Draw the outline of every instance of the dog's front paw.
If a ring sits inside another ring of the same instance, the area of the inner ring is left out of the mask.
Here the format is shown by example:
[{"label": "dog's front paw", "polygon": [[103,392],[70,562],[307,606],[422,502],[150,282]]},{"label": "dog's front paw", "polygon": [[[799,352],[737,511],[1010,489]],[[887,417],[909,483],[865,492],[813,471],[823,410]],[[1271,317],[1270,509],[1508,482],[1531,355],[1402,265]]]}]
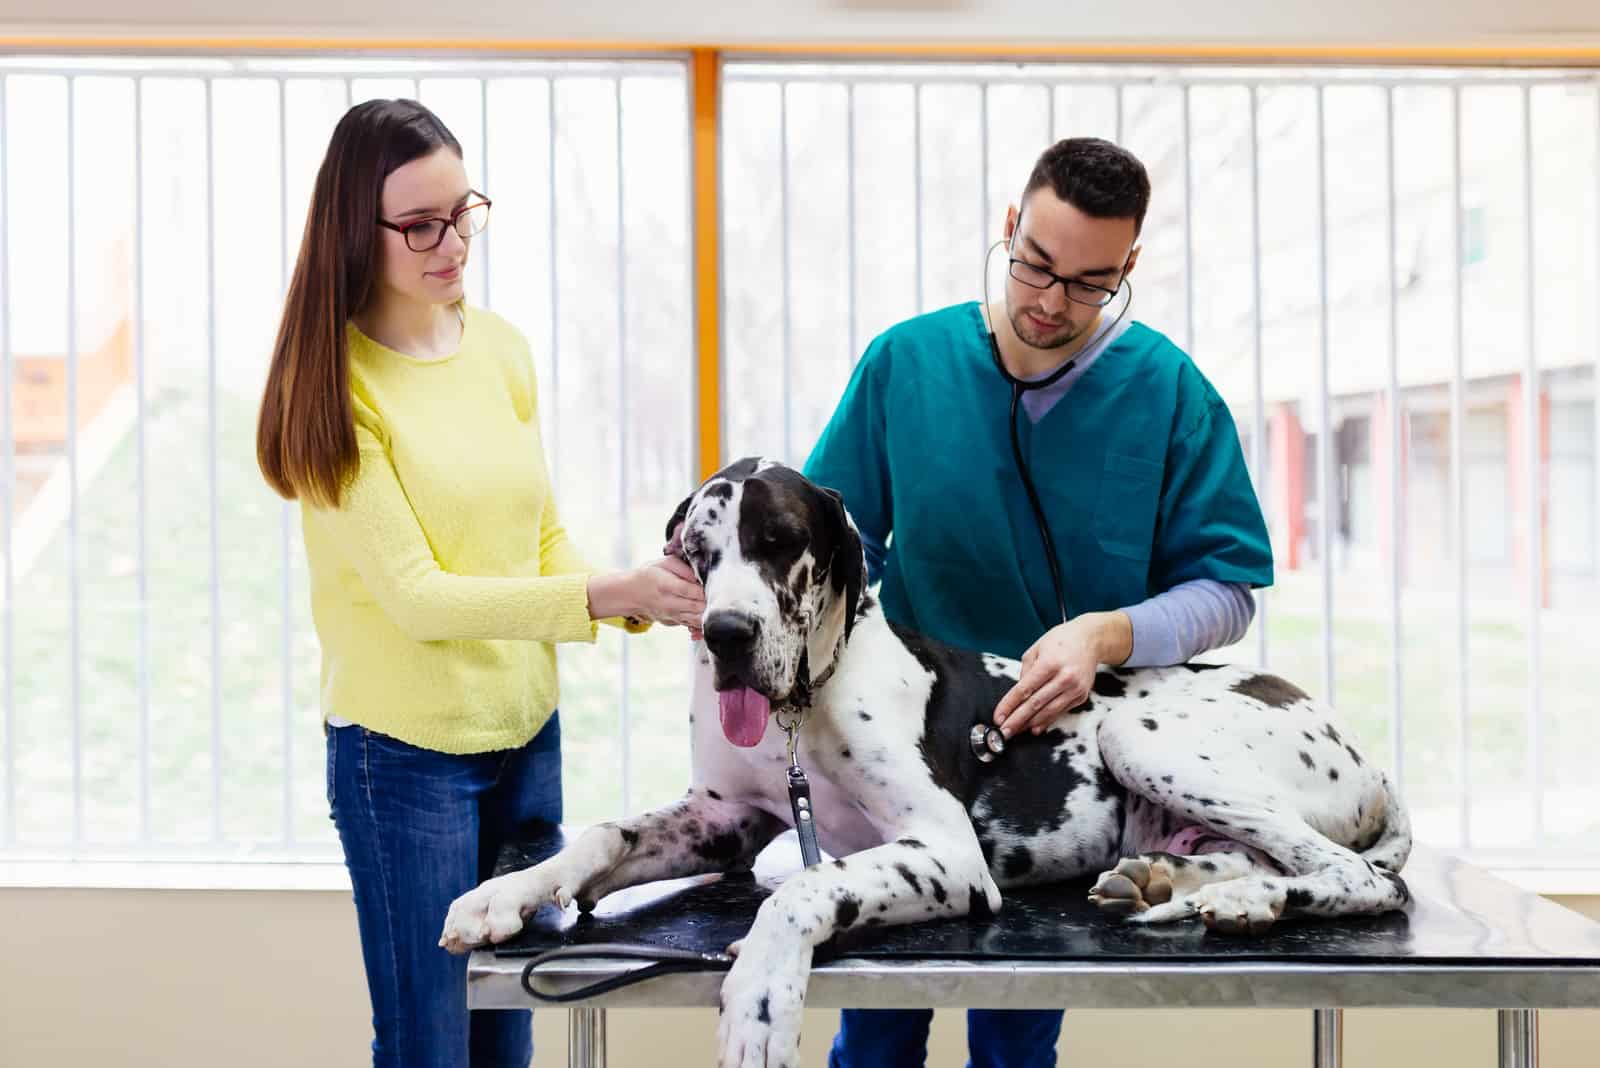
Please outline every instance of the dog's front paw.
[{"label": "dog's front paw", "polygon": [[787,949],[778,952],[754,950],[748,937],[741,945],[734,964],[722,986],[719,1027],[719,1068],[800,1068],[799,1042],[810,950]]},{"label": "dog's front paw", "polygon": [[1227,934],[1259,934],[1269,929],[1282,915],[1286,902],[1286,891],[1278,883],[1258,878],[1242,878],[1203,887],[1187,896],[1209,930]]},{"label": "dog's front paw", "polygon": [[548,900],[563,908],[570,903],[572,895],[546,861],[532,868],[491,879],[456,899],[450,906],[438,945],[453,953],[460,954],[480,945],[505,941],[520,931],[527,916]]}]

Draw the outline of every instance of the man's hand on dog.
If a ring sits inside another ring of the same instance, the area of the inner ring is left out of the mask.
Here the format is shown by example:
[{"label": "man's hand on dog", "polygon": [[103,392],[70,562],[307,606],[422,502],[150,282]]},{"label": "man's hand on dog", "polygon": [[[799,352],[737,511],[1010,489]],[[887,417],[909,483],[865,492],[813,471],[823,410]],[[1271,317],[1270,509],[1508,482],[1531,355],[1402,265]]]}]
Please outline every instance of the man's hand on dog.
[{"label": "man's hand on dog", "polygon": [[1028,729],[1038,735],[1066,713],[1082,704],[1091,691],[1099,664],[1122,664],[1131,652],[1131,624],[1126,613],[1119,612],[1085,613],[1049,630],[1021,657],[1022,671],[1019,681],[1002,699],[994,712],[994,722],[1008,739]]}]

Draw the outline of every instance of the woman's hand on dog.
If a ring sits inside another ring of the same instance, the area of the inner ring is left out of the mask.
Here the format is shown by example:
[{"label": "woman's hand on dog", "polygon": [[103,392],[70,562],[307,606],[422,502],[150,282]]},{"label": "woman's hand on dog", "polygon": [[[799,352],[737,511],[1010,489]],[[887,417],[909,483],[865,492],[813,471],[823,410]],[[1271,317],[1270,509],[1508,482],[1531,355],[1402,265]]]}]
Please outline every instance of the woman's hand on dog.
[{"label": "woman's hand on dog", "polygon": [[680,559],[665,556],[647,565],[627,571],[592,576],[587,584],[591,618],[630,617],[675,626],[684,626],[698,631],[705,607],[703,590],[691,569]]}]

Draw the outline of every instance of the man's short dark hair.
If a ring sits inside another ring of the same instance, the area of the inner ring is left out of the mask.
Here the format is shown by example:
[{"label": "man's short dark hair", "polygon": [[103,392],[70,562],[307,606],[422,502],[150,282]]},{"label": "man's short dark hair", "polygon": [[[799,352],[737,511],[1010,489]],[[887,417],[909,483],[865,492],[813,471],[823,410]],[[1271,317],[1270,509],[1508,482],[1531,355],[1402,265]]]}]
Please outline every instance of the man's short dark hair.
[{"label": "man's short dark hair", "polygon": [[1111,219],[1130,218],[1135,222],[1136,235],[1140,231],[1149,204],[1150,184],[1146,169],[1138,159],[1120,146],[1099,138],[1080,137],[1061,140],[1046,150],[1036,162],[1023,193],[1023,202],[1037,189],[1048,187],[1062,200],[1093,218]]}]

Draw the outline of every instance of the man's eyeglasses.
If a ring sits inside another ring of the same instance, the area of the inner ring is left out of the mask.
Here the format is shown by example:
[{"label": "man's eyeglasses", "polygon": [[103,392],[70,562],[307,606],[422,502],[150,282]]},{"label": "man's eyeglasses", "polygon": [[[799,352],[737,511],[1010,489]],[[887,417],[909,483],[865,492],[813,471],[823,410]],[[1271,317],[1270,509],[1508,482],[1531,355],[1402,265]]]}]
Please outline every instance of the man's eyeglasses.
[{"label": "man's eyeglasses", "polygon": [[1079,280],[1062,277],[1033,264],[1013,257],[1009,259],[1009,272],[1012,278],[1035,289],[1047,290],[1058,283],[1062,285],[1066,296],[1074,302],[1095,307],[1103,307],[1115,297],[1117,291]]},{"label": "man's eyeglasses", "polygon": [[409,249],[415,252],[427,252],[436,248],[442,243],[448,228],[453,226],[458,235],[464,239],[474,236],[486,228],[492,201],[475,191],[469,194],[477,199],[455,210],[449,218],[432,217],[414,220],[403,224],[397,224],[378,218],[379,225],[402,234]]}]

